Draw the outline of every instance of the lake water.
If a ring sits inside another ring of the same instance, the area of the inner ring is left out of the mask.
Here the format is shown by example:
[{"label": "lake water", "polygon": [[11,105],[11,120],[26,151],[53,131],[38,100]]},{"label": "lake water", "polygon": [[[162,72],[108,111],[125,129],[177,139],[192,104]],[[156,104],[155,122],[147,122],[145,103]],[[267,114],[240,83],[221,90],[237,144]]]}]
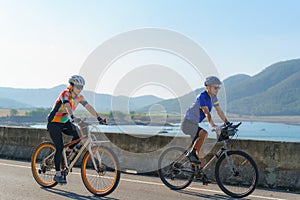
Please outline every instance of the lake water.
[{"label": "lake water", "polygon": [[[245,139],[260,140],[277,141],[300,142],[300,126],[294,125],[290,125],[277,123],[255,122],[243,122],[241,126],[239,127],[238,138]],[[101,132],[125,133],[132,134],[144,134],[146,137],[150,135],[184,135],[180,129],[180,125],[175,123],[173,127],[149,126],[120,125],[120,126],[116,125],[98,126]],[[209,131],[210,129],[208,123],[202,123],[199,125]],[[39,128],[45,128],[47,125],[34,125],[30,127]],[[216,138],[216,134],[212,132],[209,132],[209,138]]]}]

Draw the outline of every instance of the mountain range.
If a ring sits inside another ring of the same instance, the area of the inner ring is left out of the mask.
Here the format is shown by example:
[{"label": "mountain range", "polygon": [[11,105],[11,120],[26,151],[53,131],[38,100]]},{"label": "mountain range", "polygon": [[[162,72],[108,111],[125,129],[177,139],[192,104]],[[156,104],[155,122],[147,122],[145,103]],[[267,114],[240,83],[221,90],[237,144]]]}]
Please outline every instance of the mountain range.
[{"label": "mountain range", "polygon": [[[295,59],[293,60],[284,61],[273,64],[254,76],[250,76],[245,74],[238,74],[230,77],[224,80],[223,83],[225,89],[227,112],[236,114],[264,116],[279,115],[300,115],[300,59]],[[195,96],[205,89],[203,87],[192,92],[177,99],[171,99],[159,102],[167,111],[168,113],[177,112],[183,111],[187,109],[195,99]],[[149,106],[138,111],[143,112],[149,109]]]},{"label": "mountain range", "polygon": [[[33,109],[38,107],[42,107],[47,108],[52,107],[55,101],[59,95],[63,90],[67,88],[67,85],[60,85],[55,87],[47,89],[46,88],[34,89],[18,89],[14,88],[0,87],[0,108],[29,109]],[[130,110],[137,110],[148,105],[157,103],[164,99],[149,95],[139,97],[131,98],[124,96],[114,96],[106,94],[101,94],[95,93],[88,91],[83,91],[83,95],[86,97],[90,97],[91,101],[97,102],[96,109],[104,112],[108,112],[112,110],[111,106],[113,102],[113,110],[119,110],[124,111],[124,107],[129,103]]]},{"label": "mountain range", "polygon": [[272,65],[253,77],[246,77],[241,81],[226,88],[227,101],[228,111],[233,113],[257,115],[300,115],[300,58],[295,60],[292,60],[276,63]]},{"label": "mountain range", "polygon": [[[231,113],[247,115],[300,115],[300,59],[294,59],[280,62],[273,64],[254,76],[243,74],[234,75],[224,80],[223,83],[225,89],[227,112]],[[84,95],[94,97],[96,104],[96,109],[102,112],[108,112],[112,110],[128,111],[133,111],[143,113],[148,113],[150,108],[158,104],[162,106],[168,113],[181,113],[191,105],[195,98],[204,88],[200,88],[178,98],[165,100],[151,95],[131,98],[124,96],[113,96],[106,94],[96,94],[84,91]],[[66,85],[61,85],[48,89],[43,88],[39,89],[18,89],[14,88],[0,87],[0,108],[30,109],[35,107],[51,107],[62,90],[66,88]]]}]

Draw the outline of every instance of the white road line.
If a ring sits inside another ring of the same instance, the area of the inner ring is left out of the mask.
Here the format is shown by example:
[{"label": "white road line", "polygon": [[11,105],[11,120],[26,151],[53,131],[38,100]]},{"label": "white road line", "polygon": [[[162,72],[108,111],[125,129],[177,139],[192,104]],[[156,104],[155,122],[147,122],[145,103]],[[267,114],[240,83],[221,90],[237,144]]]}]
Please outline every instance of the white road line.
[{"label": "white road line", "polygon": [[29,168],[29,169],[32,167],[20,165],[10,164],[4,163],[0,163],[0,165],[14,167],[25,168]]},{"label": "white road line", "polygon": [[252,197],[260,199],[264,199],[275,200],[285,200],[287,199],[283,199],[268,197],[259,196],[253,195],[249,195]]},{"label": "white road line", "polygon": [[[200,188],[188,187],[188,189],[199,191],[203,191],[207,192],[218,193],[225,194],[221,191],[212,190]],[[249,195],[249,197],[253,197],[255,198],[262,199],[277,200],[285,200],[287,199],[282,199],[270,197],[259,196],[253,195]]]},{"label": "white road line", "polygon": [[[140,183],[144,184],[160,186],[164,186],[164,184],[162,183],[157,183],[153,182],[143,181],[138,180],[130,179],[121,178],[121,181],[131,182],[136,183]],[[209,192],[214,193],[219,193],[223,194],[223,192],[215,190],[206,189],[200,188],[188,187],[187,189],[199,191]],[[28,166],[12,164],[2,163],[0,161],[0,165],[14,167],[25,168],[29,169],[32,167]],[[253,195],[248,196],[260,199],[277,200],[285,200],[287,199],[282,199],[270,197],[259,196]],[[80,175],[82,173],[72,172],[72,174]]]},{"label": "white road line", "polygon": [[125,179],[121,178],[121,181],[131,182],[138,183],[146,184],[151,185],[164,186],[164,184],[162,183],[157,183],[153,182],[143,181],[131,179]]}]

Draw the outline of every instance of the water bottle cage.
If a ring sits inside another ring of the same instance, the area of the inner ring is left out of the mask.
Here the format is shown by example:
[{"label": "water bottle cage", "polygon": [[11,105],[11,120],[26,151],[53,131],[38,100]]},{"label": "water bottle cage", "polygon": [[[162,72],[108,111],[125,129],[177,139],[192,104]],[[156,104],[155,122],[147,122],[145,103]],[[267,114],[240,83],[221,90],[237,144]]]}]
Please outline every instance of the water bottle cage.
[{"label": "water bottle cage", "polygon": [[69,159],[70,161],[74,159],[77,155],[82,145],[81,144],[77,144],[73,149],[71,153],[70,154]]}]

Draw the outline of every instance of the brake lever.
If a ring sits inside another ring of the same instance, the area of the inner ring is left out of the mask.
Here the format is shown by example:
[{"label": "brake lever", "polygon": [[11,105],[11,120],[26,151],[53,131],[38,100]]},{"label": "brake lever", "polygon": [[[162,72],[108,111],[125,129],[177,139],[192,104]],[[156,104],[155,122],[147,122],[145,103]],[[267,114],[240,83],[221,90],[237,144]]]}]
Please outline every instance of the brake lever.
[{"label": "brake lever", "polygon": [[237,129],[242,123],[243,122],[239,122],[238,124],[231,126],[235,129]]},{"label": "brake lever", "polygon": [[231,123],[229,124],[224,126],[224,127],[222,128],[227,129],[232,126],[233,123]]}]

